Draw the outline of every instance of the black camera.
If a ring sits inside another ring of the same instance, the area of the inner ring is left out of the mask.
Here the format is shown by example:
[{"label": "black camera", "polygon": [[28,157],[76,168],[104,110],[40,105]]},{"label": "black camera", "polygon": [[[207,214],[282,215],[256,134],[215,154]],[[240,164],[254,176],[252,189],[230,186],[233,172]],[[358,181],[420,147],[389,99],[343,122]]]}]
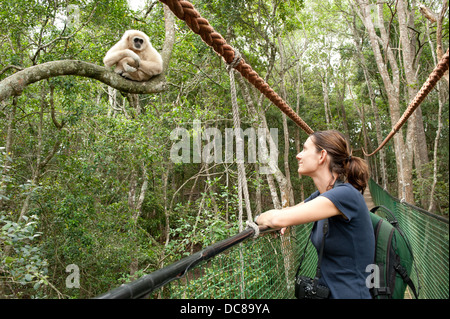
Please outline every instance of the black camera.
[{"label": "black camera", "polygon": [[313,280],[312,278],[304,276],[297,276],[295,284],[295,294],[296,298],[301,299],[328,299],[330,292],[328,287],[321,285],[317,284],[318,279],[316,278]]}]

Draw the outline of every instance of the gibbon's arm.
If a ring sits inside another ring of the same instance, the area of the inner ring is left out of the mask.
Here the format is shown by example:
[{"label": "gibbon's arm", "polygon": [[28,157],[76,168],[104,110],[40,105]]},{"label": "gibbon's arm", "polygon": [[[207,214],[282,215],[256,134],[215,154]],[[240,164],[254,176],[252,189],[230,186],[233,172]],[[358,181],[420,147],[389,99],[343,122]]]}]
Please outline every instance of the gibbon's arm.
[{"label": "gibbon's arm", "polygon": [[109,50],[103,60],[105,66],[110,67],[116,64],[121,60],[126,57],[130,57],[133,58],[137,65],[140,66],[139,65],[141,61],[139,57],[136,53],[129,49],[126,49],[122,50]]}]

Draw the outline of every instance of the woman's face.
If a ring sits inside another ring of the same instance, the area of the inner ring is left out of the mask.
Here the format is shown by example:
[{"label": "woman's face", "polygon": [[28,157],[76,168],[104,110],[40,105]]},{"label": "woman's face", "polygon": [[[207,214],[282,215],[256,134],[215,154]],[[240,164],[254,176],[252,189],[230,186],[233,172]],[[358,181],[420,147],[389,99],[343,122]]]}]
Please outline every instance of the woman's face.
[{"label": "woman's face", "polygon": [[303,176],[309,176],[316,171],[319,164],[319,160],[322,152],[318,152],[316,146],[312,141],[310,136],[303,145],[303,149],[296,157],[299,164],[298,173]]}]

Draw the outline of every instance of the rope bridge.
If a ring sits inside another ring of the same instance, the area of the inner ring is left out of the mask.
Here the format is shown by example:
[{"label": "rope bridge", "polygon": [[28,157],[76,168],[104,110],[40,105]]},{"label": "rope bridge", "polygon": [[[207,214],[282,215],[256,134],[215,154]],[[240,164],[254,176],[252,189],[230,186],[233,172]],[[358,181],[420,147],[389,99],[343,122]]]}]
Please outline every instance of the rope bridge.
[{"label": "rope bridge", "polygon": [[[96,298],[138,298],[193,299],[236,298],[287,299],[294,298],[293,284],[295,272],[306,241],[310,233],[311,225],[293,226],[287,241],[267,234],[251,240],[255,231],[250,227],[238,234],[206,248],[171,265],[144,276],[137,280],[119,287]],[[425,299],[449,299],[449,223],[446,219],[400,201],[386,192],[371,179],[369,185],[371,194],[376,206],[382,204],[395,213],[400,226],[410,241],[413,250],[421,288],[419,297]],[[318,256],[313,245],[309,245],[304,262],[303,275],[314,276]],[[412,281],[418,282],[416,272],[412,271]],[[272,229],[263,229],[262,233],[269,233]],[[286,274],[285,270],[288,267],[291,271]]]},{"label": "rope bridge", "polygon": [[[267,236],[259,237],[250,242],[245,240],[261,233],[274,231],[273,229],[261,228],[253,225],[236,235],[206,248],[171,265],[144,276],[135,281],[121,286],[97,297],[101,299],[153,297],[153,298],[294,298],[294,273],[305,243],[310,232],[311,225],[300,225],[292,227],[292,231],[281,240]],[[376,205],[384,205],[393,211],[412,244],[419,270],[418,279],[422,283],[421,298],[448,298],[449,291],[448,246],[448,221],[413,206],[403,203],[386,193],[371,180],[369,186]],[[176,16],[183,21],[224,59],[228,66],[235,69],[308,134],[314,132],[288,105],[237,53],[209,24],[207,20],[201,17],[190,2],[177,0],[159,0],[167,5]],[[449,66],[449,54],[448,49],[444,56],[386,139],[370,156],[374,154],[385,145],[406,121],[436,84]],[[313,277],[318,257],[313,246],[309,245],[303,267],[303,275]],[[234,80],[232,70],[229,79]],[[239,204],[242,208],[242,198]]]}]

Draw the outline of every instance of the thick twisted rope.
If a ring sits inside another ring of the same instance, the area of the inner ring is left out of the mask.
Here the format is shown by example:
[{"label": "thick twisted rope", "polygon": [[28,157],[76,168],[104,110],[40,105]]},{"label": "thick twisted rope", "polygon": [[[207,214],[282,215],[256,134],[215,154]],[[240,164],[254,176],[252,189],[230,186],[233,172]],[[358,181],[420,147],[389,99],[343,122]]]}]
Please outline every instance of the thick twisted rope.
[{"label": "thick twisted rope", "polygon": [[[192,31],[200,35],[203,41],[214,49],[224,59],[227,64],[231,64],[234,59],[235,52],[234,48],[227,44],[226,40],[218,33],[216,32],[206,19],[202,18],[189,1],[175,0],[159,0],[163,3],[166,4],[177,17],[185,22]],[[276,92],[246,63],[242,58],[234,68],[238,71],[253,85],[271,101],[276,106],[309,135],[314,132]]]},{"label": "thick twisted rope", "polygon": [[407,108],[402,116],[398,121],[393,127],[391,131],[382,143],[378,147],[375,151],[370,154],[366,154],[364,150],[363,151],[366,156],[371,156],[378,152],[400,129],[425,98],[431,91],[449,68],[449,50],[448,49],[437,65],[431,73],[428,78]]}]

